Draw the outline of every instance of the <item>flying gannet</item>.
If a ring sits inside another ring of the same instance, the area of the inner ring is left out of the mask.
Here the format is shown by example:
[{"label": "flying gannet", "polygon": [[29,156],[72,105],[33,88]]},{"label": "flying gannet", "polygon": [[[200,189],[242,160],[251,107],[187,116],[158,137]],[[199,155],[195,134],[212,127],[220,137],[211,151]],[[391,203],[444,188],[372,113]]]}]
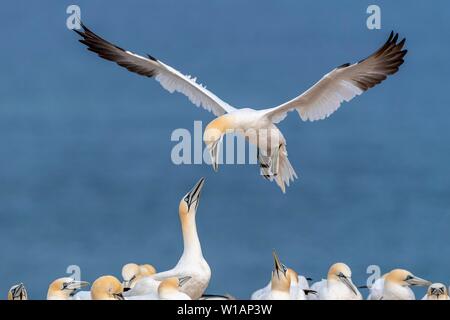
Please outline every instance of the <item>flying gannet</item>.
[{"label": "flying gannet", "polygon": [[9,289],[8,294],[8,300],[28,300],[28,297],[26,289],[23,283],[19,283],[19,284],[13,286]]},{"label": "flying gannet", "polygon": [[201,192],[204,185],[204,177],[181,199],[179,206],[179,214],[182,230],[184,249],[179,261],[173,269],[142,278],[137,281],[133,288],[125,293],[126,299],[139,299],[152,300],[158,298],[157,292],[160,282],[165,279],[174,277],[178,278],[189,277],[191,278],[179,289],[183,292],[189,295],[192,299],[196,299],[200,298],[206,289],[209,283],[211,275],[211,271],[209,266],[203,256],[200,242],[197,231],[196,222],[196,215],[200,199]]},{"label": "flying gannet", "polygon": [[367,299],[370,300],[415,300],[414,292],[410,288],[410,286],[427,286],[431,285],[431,282],[420,278],[408,271],[403,269],[394,269],[381,278],[377,279],[369,289],[370,293]]},{"label": "flying gannet", "polygon": [[310,288],[318,293],[315,295],[308,295],[308,300],[362,300],[362,296],[353,283],[351,279],[351,270],[345,263],[335,263],[330,268],[328,272],[327,279],[323,279],[322,281],[314,283]]},{"label": "flying gannet", "polygon": [[69,277],[66,277],[57,279],[50,284],[47,294],[47,300],[73,300],[75,292],[78,290],[89,285],[89,283],[85,281],[77,281]]},{"label": "flying gannet", "polygon": [[424,300],[450,300],[448,293],[447,287],[444,284],[440,283],[432,283],[434,284],[430,285],[425,296],[421,299]]},{"label": "flying gannet", "polygon": [[218,171],[220,144],[225,133],[234,132],[241,134],[251,143],[258,147],[258,158],[261,174],[270,181],[275,181],[284,193],[286,186],[297,177],[296,173],[288,160],[285,138],[276,125],[286,117],[288,112],[296,110],[303,121],[312,121],[324,119],[337,110],[344,101],[349,101],[386,79],[387,76],[397,72],[407,51],[402,49],[405,43],[405,39],[398,42],[398,34],[391,33],[386,43],[370,56],[354,64],[346,63],[334,69],[323,77],[309,89],[295,98],[276,107],[258,110],[250,108],[236,108],[223,101],[190,76],[186,76],[168,65],[150,55],[146,57],[136,54],[121,48],[103,39],[81,24],[82,30],[73,30],[83,37],[79,41],[87,46],[89,50],[103,58],[114,62],[130,71],[146,77],[153,77],[167,90],[172,93],[176,91],[186,95],[192,103],[213,113],[217,118],[208,124],[205,130],[203,139],[210,153],[213,170]]}]

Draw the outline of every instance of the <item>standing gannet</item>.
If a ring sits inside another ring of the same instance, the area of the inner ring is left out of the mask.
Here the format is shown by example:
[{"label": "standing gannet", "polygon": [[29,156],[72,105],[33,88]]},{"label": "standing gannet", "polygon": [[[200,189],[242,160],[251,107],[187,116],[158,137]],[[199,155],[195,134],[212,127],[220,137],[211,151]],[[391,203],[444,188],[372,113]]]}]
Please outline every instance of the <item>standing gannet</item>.
[{"label": "standing gannet", "polygon": [[[309,293],[309,285],[306,278],[303,276],[299,276],[297,272],[291,268],[287,268],[286,272],[290,280],[290,300],[306,300],[305,291]],[[254,292],[251,296],[251,300],[260,300],[264,297],[270,292],[271,288],[272,281],[268,281],[270,282],[265,287]]]},{"label": "standing gannet", "polygon": [[47,296],[47,300],[72,300],[75,293],[78,290],[89,285],[89,283],[85,281],[77,281],[69,277],[65,277],[57,279],[51,283],[48,289]]},{"label": "standing gannet", "polygon": [[248,108],[238,109],[223,101],[190,76],[186,76],[159,60],[149,55],[144,57],[123,49],[103,39],[81,24],[82,30],[74,30],[84,39],[78,40],[102,58],[112,61],[134,73],[144,76],[153,77],[167,90],[172,93],[176,91],[186,95],[192,103],[212,112],[217,118],[207,125],[204,135],[204,140],[210,152],[213,167],[217,172],[219,161],[219,148],[223,135],[229,132],[237,132],[245,136],[249,142],[258,146],[258,158],[261,174],[270,181],[274,180],[285,193],[285,184],[289,185],[297,176],[287,157],[286,142],[281,132],[275,125],[284,119],[289,111],[296,110],[303,121],[312,121],[324,119],[338,109],[343,101],[347,102],[383,81],[387,76],[397,72],[407,51],[402,49],[405,43],[405,38],[397,43],[398,35],[391,33],[386,43],[374,53],[365,59],[353,64],[346,63],[334,69],[301,95],[276,107],[260,110]]},{"label": "standing gannet", "polygon": [[201,297],[208,285],[211,275],[211,271],[209,266],[203,256],[201,246],[196,227],[196,214],[200,199],[201,191],[204,184],[204,177],[181,199],[179,206],[179,215],[182,228],[184,251],[177,264],[173,269],[163,272],[157,273],[151,276],[142,278],[137,281],[133,289],[126,292],[125,297],[133,297],[138,300],[140,295],[142,299],[156,299],[157,290],[160,281],[168,278],[175,277],[180,278],[189,276],[190,280],[181,287],[181,291],[189,295],[193,299],[197,299]]},{"label": "standing gannet", "polygon": [[422,299],[423,300],[450,300],[448,293],[447,287],[444,284],[440,283],[434,283],[429,286],[429,287],[426,294]]},{"label": "standing gannet", "polygon": [[158,288],[158,294],[160,300],[192,300],[189,295],[185,293],[180,291],[184,284],[189,281],[192,277],[187,276],[182,278],[172,277],[168,278],[162,281],[161,282]]},{"label": "standing gannet", "polygon": [[362,300],[362,296],[353,283],[351,279],[352,271],[345,263],[335,263],[330,268],[328,272],[327,279],[323,279],[322,281],[314,283],[310,288],[318,293],[315,295],[308,295],[308,300]]},{"label": "standing gannet", "polygon": [[291,295],[291,281],[290,277],[293,273],[288,273],[288,269],[280,261],[276,252],[273,252],[274,266],[271,277],[271,280],[269,290],[265,288],[258,290],[251,295],[251,300],[296,300]]},{"label": "standing gannet", "polygon": [[375,282],[370,289],[369,287],[370,293],[367,300],[415,300],[414,292],[408,287],[413,286],[427,286],[431,285],[431,282],[417,277],[407,270],[399,269],[394,269]]},{"label": "standing gannet", "polygon": [[123,293],[123,287],[120,281],[115,277],[110,275],[106,275],[98,278],[92,285],[91,290],[91,296],[92,300],[124,300]]},{"label": "standing gannet", "polygon": [[8,294],[8,300],[28,300],[28,297],[26,289],[23,283],[19,283],[19,284],[13,286],[9,289]]}]

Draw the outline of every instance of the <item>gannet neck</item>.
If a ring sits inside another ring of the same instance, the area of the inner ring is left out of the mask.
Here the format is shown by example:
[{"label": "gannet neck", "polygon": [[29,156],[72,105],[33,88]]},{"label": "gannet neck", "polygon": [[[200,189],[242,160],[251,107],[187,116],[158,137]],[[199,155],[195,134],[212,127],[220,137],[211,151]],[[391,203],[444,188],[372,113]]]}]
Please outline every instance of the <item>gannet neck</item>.
[{"label": "gannet neck", "polygon": [[203,178],[180,200],[179,207],[179,214],[182,230],[184,250],[180,261],[187,259],[196,259],[203,258],[202,251],[196,225],[196,215],[201,193],[204,183],[204,178]]},{"label": "gannet neck", "polygon": [[195,212],[191,212],[186,216],[182,217],[182,229],[184,249],[183,252],[182,259],[191,258],[203,257],[200,241],[198,236],[195,218]]}]

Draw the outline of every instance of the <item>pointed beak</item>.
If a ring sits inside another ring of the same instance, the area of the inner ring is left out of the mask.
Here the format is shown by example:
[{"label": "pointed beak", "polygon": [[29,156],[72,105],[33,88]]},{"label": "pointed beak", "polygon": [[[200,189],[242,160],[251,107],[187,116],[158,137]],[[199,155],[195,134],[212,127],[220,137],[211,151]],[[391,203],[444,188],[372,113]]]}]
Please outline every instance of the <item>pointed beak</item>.
[{"label": "pointed beak", "polygon": [[85,281],[78,281],[74,280],[68,283],[67,283],[65,288],[71,290],[76,290],[90,285],[90,283]]},{"label": "pointed beak", "polygon": [[181,287],[193,277],[190,276],[186,276],[178,278],[179,282],[179,287]]},{"label": "pointed beak", "polygon": [[429,281],[415,276],[412,276],[412,278],[405,281],[410,285],[413,286],[429,286],[433,283]]},{"label": "pointed beak", "polygon": [[341,274],[339,277],[339,280],[345,284],[355,295],[358,295],[356,289],[350,279],[345,276],[346,275]]},{"label": "pointed beak", "polygon": [[204,186],[205,178],[201,178],[197,183],[186,196],[187,200],[188,209],[189,211],[192,206],[195,206],[195,209],[197,209],[199,202],[200,197],[203,186]]},{"label": "pointed beak", "polygon": [[282,263],[281,262],[278,256],[275,251],[273,251],[274,267],[274,271],[278,272],[277,273],[277,275],[280,271],[284,274],[286,274],[286,269]]}]

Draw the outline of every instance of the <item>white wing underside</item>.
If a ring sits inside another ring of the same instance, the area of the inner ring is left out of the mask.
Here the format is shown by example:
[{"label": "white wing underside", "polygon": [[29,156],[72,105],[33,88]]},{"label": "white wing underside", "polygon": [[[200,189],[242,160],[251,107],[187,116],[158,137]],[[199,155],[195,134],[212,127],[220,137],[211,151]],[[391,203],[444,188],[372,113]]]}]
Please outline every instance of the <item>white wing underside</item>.
[{"label": "white wing underside", "polygon": [[163,88],[172,93],[177,92],[184,94],[195,106],[200,106],[218,116],[234,111],[235,109],[208,90],[201,84],[197,83],[196,79],[182,74],[173,68],[150,56],[147,58],[123,49],[105,40],[94,33],[82,24],[83,31],[74,30],[83,38],[79,41],[87,46],[89,50],[96,53],[104,59],[112,61],[134,73],[144,76],[153,77],[161,84]]},{"label": "white wing underside", "polygon": [[296,110],[303,121],[312,121],[325,119],[337,110],[344,101],[347,102],[386,79],[388,75],[393,74],[398,71],[400,65],[404,62],[403,58],[408,50],[402,50],[405,42],[405,38],[397,44],[398,34],[394,36],[392,32],[390,36],[384,45],[377,51],[367,58],[357,63],[351,64],[346,64],[334,69],[301,95],[277,107],[265,110],[267,117],[274,123],[278,123],[284,119],[289,111]]}]

